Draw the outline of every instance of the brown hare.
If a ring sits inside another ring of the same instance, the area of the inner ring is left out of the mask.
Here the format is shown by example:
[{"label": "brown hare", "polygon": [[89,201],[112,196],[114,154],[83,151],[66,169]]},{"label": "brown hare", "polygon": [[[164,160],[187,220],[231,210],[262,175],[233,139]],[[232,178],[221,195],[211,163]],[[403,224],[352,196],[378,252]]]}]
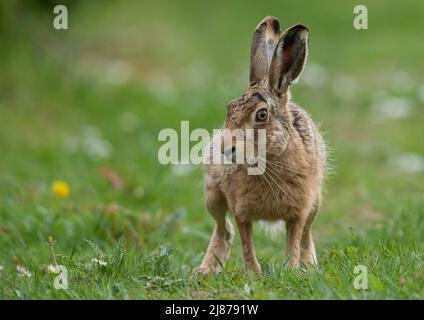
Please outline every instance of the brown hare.
[{"label": "brown hare", "polygon": [[[291,102],[288,87],[298,79],[304,67],[308,53],[308,30],[305,26],[298,24],[291,27],[281,34],[279,20],[273,17],[266,17],[255,29],[251,51],[250,85],[245,94],[229,103],[224,129],[266,129],[266,149],[265,172],[261,175],[247,175],[247,165],[239,164],[206,164],[206,207],[217,223],[201,265],[195,271],[204,274],[213,273],[221,271],[229,256],[235,230],[225,213],[230,212],[234,215],[240,235],[246,269],[261,274],[261,268],[256,258],[253,240],[252,223],[258,220],[274,222],[284,220],[286,227],[286,256],[290,256],[289,265],[296,268],[300,263],[316,264],[317,260],[311,228],[320,205],[321,192],[326,166],[326,150],[324,141],[310,117],[303,109]],[[225,156],[236,152],[234,144],[231,148],[222,151]]]}]

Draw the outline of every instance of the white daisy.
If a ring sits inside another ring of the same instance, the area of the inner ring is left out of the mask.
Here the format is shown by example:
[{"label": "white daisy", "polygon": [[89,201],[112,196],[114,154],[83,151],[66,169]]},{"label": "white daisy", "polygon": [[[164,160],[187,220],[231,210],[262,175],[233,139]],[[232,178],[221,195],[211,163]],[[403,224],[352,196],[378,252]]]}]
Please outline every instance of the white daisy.
[{"label": "white daisy", "polygon": [[30,278],[32,275],[32,273],[24,267],[18,264],[16,266],[17,271],[20,276],[24,276]]},{"label": "white daisy", "polygon": [[92,263],[102,267],[106,267],[108,264],[107,262],[100,259],[94,258],[92,259]]},{"label": "white daisy", "polygon": [[52,265],[48,265],[46,269],[47,272],[50,273],[55,274],[59,274],[60,272],[60,268],[57,266]]}]

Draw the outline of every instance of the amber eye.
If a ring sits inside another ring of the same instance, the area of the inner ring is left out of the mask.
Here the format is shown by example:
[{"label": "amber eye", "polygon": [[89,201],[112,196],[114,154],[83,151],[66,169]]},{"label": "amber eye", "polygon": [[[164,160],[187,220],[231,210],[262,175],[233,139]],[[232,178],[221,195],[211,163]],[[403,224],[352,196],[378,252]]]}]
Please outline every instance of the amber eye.
[{"label": "amber eye", "polygon": [[256,114],[256,120],[258,121],[262,121],[260,122],[266,121],[268,117],[268,113],[267,109],[263,108],[263,109],[258,110]]}]

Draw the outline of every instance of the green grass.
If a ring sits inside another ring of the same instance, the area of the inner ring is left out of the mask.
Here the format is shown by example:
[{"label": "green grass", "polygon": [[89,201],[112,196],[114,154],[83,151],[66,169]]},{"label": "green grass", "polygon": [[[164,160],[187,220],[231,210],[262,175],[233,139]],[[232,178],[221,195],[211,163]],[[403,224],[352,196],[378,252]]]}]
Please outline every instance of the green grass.
[{"label": "green grass", "polygon": [[[352,26],[354,1],[328,1],[320,5],[304,1],[272,1],[268,4],[188,1],[183,3],[156,1],[148,5],[129,2],[74,1],[69,6],[69,31],[55,31],[51,26],[52,8],[47,5],[28,5],[18,1],[13,5],[2,4],[0,14],[0,254],[0,299],[171,299],[223,298],[228,299],[405,299],[424,298],[424,171],[410,172],[393,164],[399,155],[410,153],[424,157],[423,131],[424,103],[418,92],[424,86],[422,57],[423,45],[420,36],[422,3],[418,1],[363,2],[369,8],[369,31],[356,31]],[[255,227],[255,245],[264,276],[243,273],[240,241],[236,239],[226,271],[216,276],[204,278],[192,275],[192,269],[199,264],[214,224],[204,206],[201,167],[179,176],[172,167],[160,165],[157,159],[159,131],[164,128],[179,128],[181,120],[190,120],[190,128],[218,128],[225,119],[225,103],[241,94],[247,85],[249,49],[253,28],[267,14],[280,17],[283,28],[300,21],[311,28],[311,50],[306,72],[319,64],[326,70],[327,80],[318,86],[305,75],[293,90],[294,100],[307,109],[321,126],[330,147],[332,172],[328,179],[323,206],[314,228],[320,265],[314,269],[288,270],[284,256],[284,234],[274,241]],[[402,118],[381,117],[373,106],[386,96],[407,99],[412,107],[410,114]],[[54,260],[46,239],[53,235],[58,263],[67,266],[69,274],[69,290],[53,289],[54,276],[44,270]],[[84,143],[93,136],[111,146],[110,156],[99,159],[84,152]],[[354,290],[354,267],[365,264],[369,273],[368,290]],[[57,199],[51,191],[51,183],[58,178],[67,181],[72,189],[69,199]],[[122,188],[115,187],[99,173],[106,168],[122,178]],[[17,274],[16,261],[32,272],[31,279]],[[90,261],[97,257],[109,263],[106,267],[93,266]],[[128,130],[122,129],[122,122],[132,120],[135,124]],[[75,142],[83,144],[74,150]]]}]

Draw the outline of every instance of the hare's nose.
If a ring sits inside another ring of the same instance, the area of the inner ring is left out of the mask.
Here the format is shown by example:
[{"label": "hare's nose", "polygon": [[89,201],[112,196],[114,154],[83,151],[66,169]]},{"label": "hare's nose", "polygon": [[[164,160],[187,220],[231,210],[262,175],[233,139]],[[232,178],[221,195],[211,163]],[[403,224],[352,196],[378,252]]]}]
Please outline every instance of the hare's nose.
[{"label": "hare's nose", "polygon": [[235,146],[232,146],[232,147],[225,150],[224,151],[224,155],[228,160],[232,160],[236,150]]}]

